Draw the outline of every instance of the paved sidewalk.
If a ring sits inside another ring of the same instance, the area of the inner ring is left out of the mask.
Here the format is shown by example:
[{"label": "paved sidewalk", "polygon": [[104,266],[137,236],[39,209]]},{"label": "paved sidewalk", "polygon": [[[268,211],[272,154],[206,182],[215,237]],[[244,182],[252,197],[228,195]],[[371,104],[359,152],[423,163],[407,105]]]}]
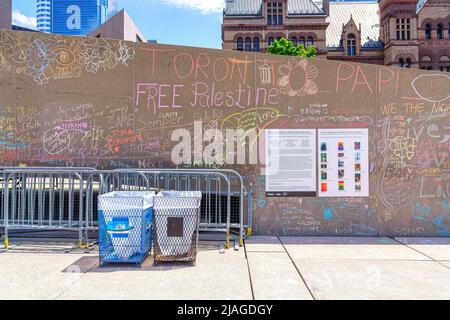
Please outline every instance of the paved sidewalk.
[{"label": "paved sidewalk", "polygon": [[99,269],[97,252],[86,253],[74,249],[68,243],[32,243],[14,242],[8,251],[0,250],[0,282],[7,286],[0,293],[0,299],[220,299],[292,299],[301,300],[324,299],[450,299],[450,239],[379,238],[275,237],[260,237],[256,236],[246,241],[245,247],[238,251],[227,250],[225,254],[219,253],[219,242],[201,242],[196,268],[181,264],[153,266],[152,257],[147,258],[141,269],[129,266],[114,266]]}]

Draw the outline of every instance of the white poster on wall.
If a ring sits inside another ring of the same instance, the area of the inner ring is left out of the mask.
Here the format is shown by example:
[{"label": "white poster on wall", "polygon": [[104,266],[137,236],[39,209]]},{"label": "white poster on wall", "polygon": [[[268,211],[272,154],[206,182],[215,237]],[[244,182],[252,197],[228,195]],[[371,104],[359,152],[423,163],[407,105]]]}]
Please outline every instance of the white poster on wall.
[{"label": "white poster on wall", "polygon": [[369,197],[369,134],[368,129],[320,129],[318,132],[318,159],[319,197]]},{"label": "white poster on wall", "polygon": [[316,153],[317,139],[316,130],[292,129],[269,129],[265,130],[266,138],[266,195],[269,197],[317,197]]}]

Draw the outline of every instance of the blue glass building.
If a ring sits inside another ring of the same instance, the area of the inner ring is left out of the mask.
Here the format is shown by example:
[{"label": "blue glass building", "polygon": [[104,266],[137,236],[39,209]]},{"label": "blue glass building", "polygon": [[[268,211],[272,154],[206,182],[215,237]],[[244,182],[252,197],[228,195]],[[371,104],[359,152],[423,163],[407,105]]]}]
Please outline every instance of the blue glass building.
[{"label": "blue glass building", "polygon": [[110,9],[116,7],[115,0],[37,0],[37,26],[39,31],[58,34],[69,35],[86,35],[101,25],[110,17],[112,13]]},{"label": "blue glass building", "polygon": [[50,33],[51,29],[51,0],[37,0],[37,30],[43,32]]}]

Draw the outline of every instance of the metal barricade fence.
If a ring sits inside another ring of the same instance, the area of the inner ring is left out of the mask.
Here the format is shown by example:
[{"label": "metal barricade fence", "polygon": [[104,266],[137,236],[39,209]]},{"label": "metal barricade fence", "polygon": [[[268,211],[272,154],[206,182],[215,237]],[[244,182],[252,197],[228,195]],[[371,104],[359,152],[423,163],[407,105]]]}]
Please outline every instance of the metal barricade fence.
[{"label": "metal barricade fence", "polygon": [[[231,183],[229,178],[224,174],[220,172],[202,171],[197,171],[178,169],[139,169],[138,173],[144,175],[147,179],[135,184],[134,188],[141,188],[145,187],[144,181],[148,184],[148,191],[154,191],[157,193],[161,191],[199,191],[203,193],[202,202],[202,211],[200,227],[200,231],[211,231],[224,232],[226,235],[226,247],[230,247],[231,233],[231,227],[241,227],[237,225],[232,226],[231,221],[231,208],[232,202]],[[130,174],[135,175],[135,170],[126,169],[124,170],[116,170],[112,171],[123,180]],[[214,223],[211,222],[214,218]]]},{"label": "metal barricade fence", "polygon": [[5,245],[7,249],[9,242],[8,230],[63,230],[78,231],[80,247],[84,236],[88,245],[89,218],[93,217],[94,195],[94,190],[99,190],[99,186],[102,185],[102,176],[94,169],[88,169],[56,168],[1,168],[0,172],[1,178],[0,190],[1,194],[0,227],[4,228]]},{"label": "metal barricade fence", "polygon": [[[216,231],[226,233],[226,244],[229,248],[232,230],[237,230],[239,244],[242,245],[244,237],[250,235],[252,216],[251,192],[247,192],[241,176],[234,170],[168,169],[132,169],[101,171],[91,168],[36,168],[0,167],[0,225],[5,231],[5,246],[8,246],[8,231],[13,229],[66,230],[78,231],[80,248],[84,244],[89,246],[89,231],[98,229],[97,218],[97,196],[111,191],[163,191],[167,190],[188,191],[202,191],[202,202],[200,231]],[[247,197],[247,225],[244,221],[244,201]],[[246,235],[244,229],[249,229]]]},{"label": "metal barricade fence", "polygon": [[[226,232],[229,236],[231,229],[237,229],[239,245],[243,246],[243,239],[251,235],[252,225],[252,201],[251,194],[244,185],[243,177],[237,171],[226,169],[139,169],[139,172],[144,173],[148,178],[152,191],[170,190],[185,191],[199,191],[203,192],[200,228],[201,231],[213,231]],[[244,211],[247,206],[247,225],[244,220]],[[115,170],[123,173],[130,172],[134,170],[126,169],[124,170]],[[250,183],[249,188],[252,188]]]}]

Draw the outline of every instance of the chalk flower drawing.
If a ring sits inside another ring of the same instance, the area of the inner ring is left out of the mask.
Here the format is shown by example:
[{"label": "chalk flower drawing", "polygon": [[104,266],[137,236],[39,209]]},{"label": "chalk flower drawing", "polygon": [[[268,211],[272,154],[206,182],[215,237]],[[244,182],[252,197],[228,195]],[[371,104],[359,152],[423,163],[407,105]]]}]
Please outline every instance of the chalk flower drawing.
[{"label": "chalk flower drawing", "polygon": [[93,73],[97,73],[99,68],[100,62],[100,57],[99,50],[95,48],[87,48],[83,53],[81,59],[83,60],[86,67],[86,71],[89,72]]},{"label": "chalk flower drawing", "polygon": [[45,85],[51,80],[77,78],[83,76],[83,70],[89,73],[96,73],[102,70],[110,70],[116,67],[120,64],[126,66],[129,60],[133,60],[135,55],[135,50],[123,41],[116,41],[94,40],[87,38],[66,37],[58,35],[40,37],[39,35],[20,32],[13,32],[2,31],[0,34],[0,71],[5,70],[9,72],[26,75],[30,77],[39,85]]},{"label": "chalk flower drawing", "polygon": [[279,72],[281,76],[278,82],[281,93],[292,97],[296,96],[301,97],[308,95],[315,95],[318,91],[318,87],[314,80],[316,80],[319,74],[319,70],[316,66],[309,64],[308,60],[304,59],[300,60],[296,59],[290,59],[288,63],[279,67]]}]

